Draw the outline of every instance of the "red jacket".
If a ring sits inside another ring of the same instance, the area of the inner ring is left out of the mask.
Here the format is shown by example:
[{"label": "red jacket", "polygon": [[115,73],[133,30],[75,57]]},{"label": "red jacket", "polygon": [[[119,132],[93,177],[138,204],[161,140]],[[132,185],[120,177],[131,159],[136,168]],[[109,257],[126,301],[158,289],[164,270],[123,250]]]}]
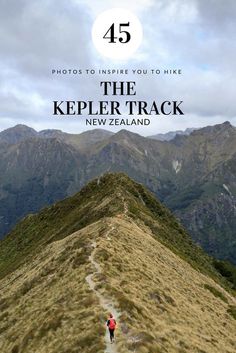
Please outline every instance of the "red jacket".
[{"label": "red jacket", "polygon": [[109,329],[115,329],[116,327],[116,320],[113,318],[109,318],[107,321],[107,325]]}]

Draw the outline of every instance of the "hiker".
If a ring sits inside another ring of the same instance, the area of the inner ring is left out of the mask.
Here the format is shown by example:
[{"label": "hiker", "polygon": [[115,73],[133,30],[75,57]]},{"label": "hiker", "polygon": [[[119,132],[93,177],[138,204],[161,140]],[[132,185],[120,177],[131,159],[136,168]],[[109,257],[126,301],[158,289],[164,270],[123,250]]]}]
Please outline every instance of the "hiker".
[{"label": "hiker", "polygon": [[107,326],[109,330],[110,335],[110,339],[111,343],[113,343],[115,339],[114,337],[114,333],[116,326],[116,321],[113,316],[114,315],[110,314],[108,319],[107,322]]}]

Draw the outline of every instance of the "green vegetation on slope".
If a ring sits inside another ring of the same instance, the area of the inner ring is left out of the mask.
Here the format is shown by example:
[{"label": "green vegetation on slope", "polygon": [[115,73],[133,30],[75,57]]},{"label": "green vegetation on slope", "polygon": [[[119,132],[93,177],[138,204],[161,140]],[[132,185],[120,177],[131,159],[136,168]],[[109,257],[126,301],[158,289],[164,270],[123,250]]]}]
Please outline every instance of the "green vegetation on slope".
[{"label": "green vegetation on slope", "polygon": [[148,227],[152,230],[154,236],[166,246],[201,272],[211,276],[226,287],[227,283],[222,276],[227,277],[213,266],[211,258],[199,247],[195,245],[189,236],[173,215],[149,192],[140,184],[135,182],[122,173],[110,173],[92,181],[77,194],[48,208],[44,209],[36,215],[30,215],[17,225],[13,231],[0,243],[0,278],[18,267],[25,259],[27,255],[37,252],[39,247],[56,240],[61,239],[86,226],[106,217],[117,215],[124,211],[124,204],[127,204],[127,209],[129,216],[138,221],[142,221]]},{"label": "green vegetation on slope", "polygon": [[236,321],[236,306],[230,306],[228,310],[228,312]]},{"label": "green vegetation on slope", "polygon": [[222,261],[215,259],[213,260],[213,264],[217,271],[231,283],[234,290],[236,290],[236,267],[229,262],[225,261]]},{"label": "green vegetation on slope", "polygon": [[222,292],[218,290],[214,287],[210,285],[206,284],[205,283],[204,288],[208,290],[217,298],[219,298],[226,303],[228,303],[228,301],[226,297],[224,296]]},{"label": "green vegetation on slope", "polygon": [[[104,182],[100,184],[95,180],[90,183],[82,189],[79,193],[52,206],[44,209],[35,215],[30,215],[21,221],[7,237],[0,242],[0,278],[18,267],[25,259],[27,255],[38,251],[38,247],[51,242],[65,237],[106,216],[110,216],[119,213],[122,209],[122,203],[115,199],[115,191],[118,186]],[[108,202],[101,207],[98,207],[107,196]]]}]

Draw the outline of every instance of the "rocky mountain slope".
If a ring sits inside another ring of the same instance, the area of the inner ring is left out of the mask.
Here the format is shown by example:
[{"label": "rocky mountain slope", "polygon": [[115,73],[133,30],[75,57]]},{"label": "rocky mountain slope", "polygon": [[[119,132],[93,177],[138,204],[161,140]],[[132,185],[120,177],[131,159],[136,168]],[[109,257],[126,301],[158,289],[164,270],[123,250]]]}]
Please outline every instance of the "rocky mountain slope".
[{"label": "rocky mountain slope", "polygon": [[56,137],[52,132],[45,138],[28,138],[16,144],[0,143],[0,233],[2,237],[20,218],[45,206],[72,194],[77,191],[90,180],[106,171],[123,171],[136,180],[144,184],[160,198],[181,220],[189,231],[194,240],[201,245],[211,254],[223,259],[228,259],[236,264],[236,171],[235,167],[236,151],[236,129],[227,122],[213,127],[208,127],[192,132],[190,136],[179,136],[168,142],[157,141],[123,130],[114,135],[102,130],[89,131],[80,135],[73,135],[61,133]]},{"label": "rocky mountain slope", "polygon": [[[39,214],[26,217],[0,244],[0,265],[1,311],[0,330],[1,334],[0,347],[2,353],[15,352],[35,353],[74,352],[95,353],[110,352],[125,353],[129,352],[146,353],[166,352],[171,353],[203,352],[216,353],[221,352],[234,353],[236,348],[235,341],[236,318],[235,300],[232,295],[229,284],[215,269],[211,258],[195,245],[178,221],[140,184],[135,183],[123,174],[109,174],[91,182],[76,195],[41,211]],[[111,351],[109,343],[106,339],[104,322],[107,314],[107,308],[115,308],[115,312],[118,317],[117,342]]]}]

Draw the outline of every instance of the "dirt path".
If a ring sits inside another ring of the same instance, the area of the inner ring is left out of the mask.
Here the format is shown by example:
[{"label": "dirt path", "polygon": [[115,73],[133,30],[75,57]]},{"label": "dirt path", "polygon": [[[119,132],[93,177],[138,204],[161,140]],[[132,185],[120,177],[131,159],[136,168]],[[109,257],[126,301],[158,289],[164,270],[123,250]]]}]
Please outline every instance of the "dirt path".
[{"label": "dirt path", "polygon": [[123,198],[124,206],[124,215],[127,215],[128,213],[128,207],[127,203]]},{"label": "dirt path", "polygon": [[[121,313],[117,311],[112,302],[108,299],[103,296],[99,291],[95,289],[96,285],[96,283],[93,279],[94,275],[102,273],[102,271],[100,265],[96,262],[94,258],[97,247],[97,243],[93,241],[92,245],[94,249],[93,250],[89,258],[89,259],[95,270],[94,272],[86,277],[86,280],[90,288],[95,294],[99,300],[100,304],[106,312],[112,313],[117,321],[121,315]],[[115,343],[111,344],[108,330],[106,329],[105,339],[106,347],[104,353],[118,353],[117,348]],[[110,234],[114,228],[115,227],[111,227],[107,233],[106,236],[108,240]]]},{"label": "dirt path", "polygon": [[124,212],[123,212],[126,217],[127,215],[129,210],[128,209],[128,205],[126,201],[125,200],[124,196],[121,196],[120,192],[118,195],[120,197],[121,197],[124,207]]}]

